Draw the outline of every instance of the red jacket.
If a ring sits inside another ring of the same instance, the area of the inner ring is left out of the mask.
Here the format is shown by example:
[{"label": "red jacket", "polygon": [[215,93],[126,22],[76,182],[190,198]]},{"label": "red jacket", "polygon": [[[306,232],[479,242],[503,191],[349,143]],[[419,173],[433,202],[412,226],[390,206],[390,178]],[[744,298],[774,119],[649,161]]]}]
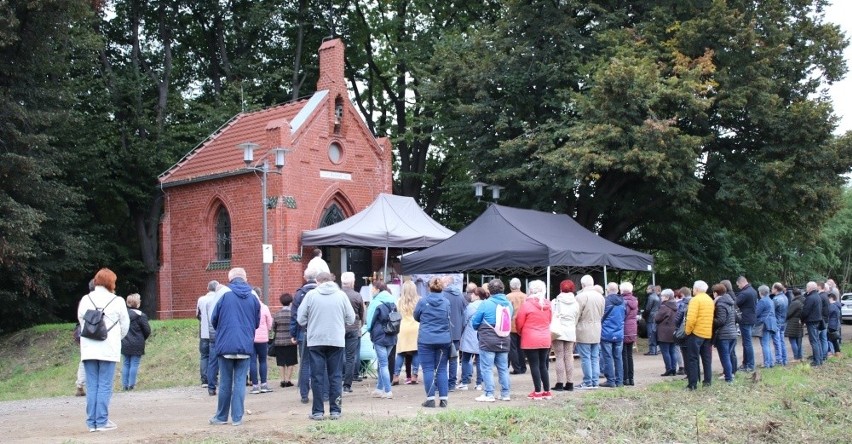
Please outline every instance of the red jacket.
[{"label": "red jacket", "polygon": [[525,300],[517,314],[516,318],[516,326],[520,339],[522,349],[542,349],[551,347],[551,335],[549,327],[551,322],[552,316],[550,302],[546,300],[542,301],[535,297],[530,297]]}]

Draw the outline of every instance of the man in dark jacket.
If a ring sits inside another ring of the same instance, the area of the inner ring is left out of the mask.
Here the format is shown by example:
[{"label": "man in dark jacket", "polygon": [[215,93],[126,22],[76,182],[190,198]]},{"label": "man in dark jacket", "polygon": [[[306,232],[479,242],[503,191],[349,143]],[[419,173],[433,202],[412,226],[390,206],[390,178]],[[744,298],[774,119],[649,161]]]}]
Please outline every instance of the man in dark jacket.
[{"label": "man in dark jacket", "polygon": [[219,363],[220,377],[217,412],[208,422],[212,425],[227,424],[229,411],[233,425],[241,425],[244,411],[244,402],[246,390],[245,381],[249,366],[249,358],[253,356],[255,331],[260,325],[260,302],[246,281],[246,271],[242,268],[232,268],[229,273],[229,291],[224,293],[214,309],[211,321],[216,330],[215,353]]},{"label": "man in dark jacket", "polygon": [[740,312],[741,316],[739,323],[742,340],[743,356],[742,364],[739,370],[749,372],[754,371],[754,352],[752,340],[752,331],[755,321],[755,311],[757,299],[757,293],[744,276],[740,276],[736,283],[740,291],[737,295],[736,304]]},{"label": "man in dark jacket", "polygon": [[658,350],[656,328],[657,327],[655,319],[658,311],[660,307],[661,301],[654,285],[648,285],[647,290],[648,297],[643,314],[644,321],[645,319],[648,338],[648,343],[649,351],[644,355],[658,355]]},{"label": "man in dark jacket", "polygon": [[291,339],[293,343],[298,345],[299,362],[300,366],[299,371],[298,386],[302,404],[307,404],[309,401],[311,374],[310,360],[307,355],[307,349],[305,337],[306,329],[302,327],[298,324],[296,314],[306,294],[317,286],[316,277],[318,273],[316,269],[308,267],[305,271],[303,277],[306,283],[301,287],[295,291],[291,308],[292,318],[291,316],[290,331]]},{"label": "man in dark jacket", "polygon": [[813,356],[811,364],[814,366],[821,366],[824,360],[824,353],[822,347],[822,343],[819,337],[820,324],[823,323],[822,310],[822,302],[821,297],[818,291],[816,282],[811,281],[807,283],[806,290],[807,291],[801,313],[801,320],[807,329]]},{"label": "man in dark jacket", "polygon": [[610,282],[607,287],[607,294],[602,322],[601,345],[601,354],[603,362],[602,370],[607,380],[598,386],[602,387],[622,387],[624,380],[622,356],[626,307],[621,297],[618,293],[619,289],[618,283]]},{"label": "man in dark jacket", "polygon": [[827,329],[829,317],[829,309],[830,303],[828,297],[828,291],[823,281],[817,281],[817,289],[820,296],[821,308],[823,322],[821,325],[822,329],[819,330],[819,336],[823,353],[822,361],[824,362],[827,358],[830,351],[830,345],[828,340]]},{"label": "man in dark jacket", "polygon": [[343,392],[352,393],[351,387],[353,380],[360,380],[358,376],[360,364],[360,331],[365,314],[365,309],[363,299],[360,293],[354,290],[355,276],[353,272],[344,272],[341,276],[342,291],[346,294],[355,313],[355,322],[345,327],[345,362],[343,380]]},{"label": "man in dark jacket", "polygon": [[444,285],[443,296],[450,304],[450,327],[451,339],[457,353],[455,357],[449,357],[449,366],[448,383],[449,391],[455,391],[457,387],[458,367],[458,352],[464,326],[465,314],[465,310],[468,304],[461,292],[460,286],[455,283],[453,276],[448,275],[443,278]]}]

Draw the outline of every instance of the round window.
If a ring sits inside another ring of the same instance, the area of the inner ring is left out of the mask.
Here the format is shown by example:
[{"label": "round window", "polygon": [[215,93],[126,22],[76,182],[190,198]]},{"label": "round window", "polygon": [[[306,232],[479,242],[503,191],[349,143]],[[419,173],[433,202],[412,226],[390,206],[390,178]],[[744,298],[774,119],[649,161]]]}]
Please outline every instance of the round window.
[{"label": "round window", "polygon": [[342,151],[341,147],[338,143],[334,142],[329,146],[328,151],[328,155],[330,160],[335,164],[340,164],[342,156]]}]

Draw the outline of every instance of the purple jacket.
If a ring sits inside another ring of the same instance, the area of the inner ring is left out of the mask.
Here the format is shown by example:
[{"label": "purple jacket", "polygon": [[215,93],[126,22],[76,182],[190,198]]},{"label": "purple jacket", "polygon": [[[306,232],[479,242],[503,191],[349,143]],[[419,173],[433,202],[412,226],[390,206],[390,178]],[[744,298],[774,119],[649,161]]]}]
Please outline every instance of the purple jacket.
[{"label": "purple jacket", "polygon": [[638,325],[637,326],[638,306],[638,299],[630,292],[626,292],[622,295],[626,308],[626,316],[624,326],[624,338],[623,342],[626,343],[631,344],[636,342]]}]

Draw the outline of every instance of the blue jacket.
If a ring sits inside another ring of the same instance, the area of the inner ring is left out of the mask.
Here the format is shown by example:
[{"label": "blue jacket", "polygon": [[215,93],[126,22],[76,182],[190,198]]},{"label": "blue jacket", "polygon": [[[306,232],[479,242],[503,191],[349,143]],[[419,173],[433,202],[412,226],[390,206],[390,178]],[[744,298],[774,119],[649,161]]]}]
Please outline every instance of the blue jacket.
[{"label": "blue jacket", "polygon": [[317,287],[317,282],[312,280],[305,284],[296,291],[293,297],[293,301],[291,304],[291,312],[292,314],[290,322],[290,328],[289,328],[291,337],[296,339],[299,341],[304,341],[306,330],[297,323],[297,316],[298,310],[306,294]]},{"label": "blue jacket", "polygon": [[783,325],[786,329],[786,324],[787,312],[789,303],[786,295],[782,293],[779,293],[774,296],[773,300],[774,308],[774,312],[776,319],[776,323],[779,327]]},{"label": "blue jacket", "polygon": [[450,302],[440,293],[430,293],[424,298],[420,299],[415,307],[413,314],[415,321],[419,322],[418,344],[448,344],[451,342],[450,321]]},{"label": "blue jacket", "polygon": [[480,352],[477,332],[470,323],[470,321],[477,310],[479,305],[481,305],[482,301],[477,300],[468,304],[465,310],[465,325],[460,343],[459,350],[463,352],[477,354]]},{"label": "blue jacket", "polygon": [[829,330],[839,330],[840,326],[840,322],[841,312],[836,304],[830,304],[829,308],[828,327]]},{"label": "blue jacket", "polygon": [[[619,343],[623,341],[624,333],[624,325],[626,314],[626,308],[621,297],[617,294],[611,294],[606,297],[605,303],[604,316],[607,318],[603,320],[601,336],[602,341]],[[658,308],[653,311],[658,311]]]},{"label": "blue jacket", "polygon": [[741,314],[740,320],[740,324],[747,325],[752,325],[756,323],[755,310],[758,295],[755,289],[748,283],[738,294],[737,292],[736,304]]},{"label": "blue jacket", "polygon": [[397,344],[398,335],[387,335],[384,330],[384,324],[388,322],[390,313],[396,309],[396,304],[392,302],[377,302],[374,300],[370,305],[375,307],[373,317],[371,320],[370,339],[373,344],[385,347],[393,347]]},{"label": "blue jacket", "polygon": [[810,323],[816,323],[823,319],[822,314],[822,309],[821,298],[818,292],[815,290],[806,295],[804,300],[800,318],[803,324]]},{"label": "blue jacket", "polygon": [[211,322],[216,330],[215,351],[217,356],[232,354],[252,355],[254,351],[254,343],[255,331],[260,325],[260,303],[249,285],[242,278],[236,278],[228,284],[230,290],[222,295],[213,312]]},{"label": "blue jacket", "polygon": [[453,341],[457,341],[461,340],[462,334],[464,327],[465,313],[465,309],[468,303],[462,295],[460,288],[453,286],[449,286],[444,288],[442,295],[447,299],[450,304],[450,318],[451,336]]},{"label": "blue jacket", "polygon": [[373,321],[376,309],[383,303],[390,303],[395,305],[397,302],[397,298],[387,291],[381,291],[374,296],[368,305],[365,319],[364,332],[372,332]]},{"label": "blue jacket", "polygon": [[777,322],[775,316],[774,307],[772,301],[767,295],[759,300],[756,306],[755,313],[755,325],[763,325],[764,331],[773,332],[773,333],[777,331]]}]

